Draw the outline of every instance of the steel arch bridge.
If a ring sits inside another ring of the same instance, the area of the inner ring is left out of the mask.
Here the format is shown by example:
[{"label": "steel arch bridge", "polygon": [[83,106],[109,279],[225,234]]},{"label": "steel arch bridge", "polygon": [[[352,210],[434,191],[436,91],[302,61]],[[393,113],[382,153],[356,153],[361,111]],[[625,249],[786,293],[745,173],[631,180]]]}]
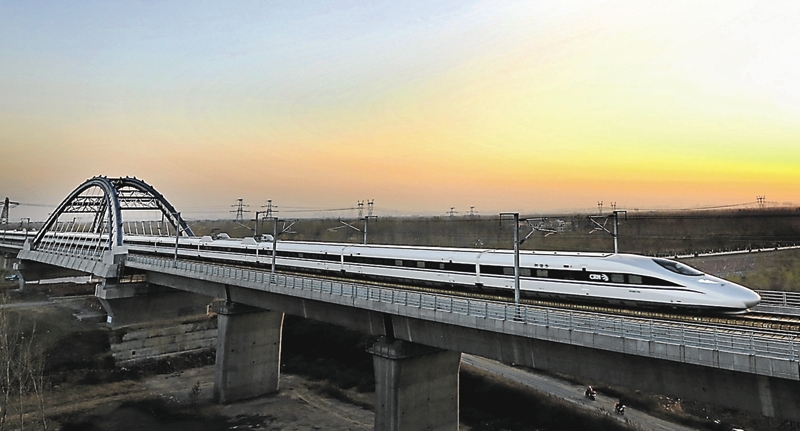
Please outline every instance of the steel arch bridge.
[{"label": "steel arch bridge", "polygon": [[[126,222],[130,233],[135,227],[138,234],[139,221],[126,221],[122,215],[134,211],[148,211],[160,213],[161,219],[156,229],[158,235],[185,236],[195,236],[190,228],[173,206],[153,187],[141,180],[134,177],[109,178],[104,176],[97,176],[87,180],[70,193],[53,212],[30,244],[30,250],[55,252],[59,253],[102,256],[104,252],[123,247]],[[142,220],[142,231],[147,230]]]}]

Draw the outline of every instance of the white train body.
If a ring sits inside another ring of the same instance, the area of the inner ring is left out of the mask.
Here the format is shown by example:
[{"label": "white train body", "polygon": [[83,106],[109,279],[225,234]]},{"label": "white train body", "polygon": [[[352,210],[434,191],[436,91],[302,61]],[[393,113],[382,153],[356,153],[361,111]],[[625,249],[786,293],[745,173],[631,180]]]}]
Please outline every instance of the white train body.
[{"label": "white train body", "polygon": [[[759,295],[746,287],[706,274],[676,261],[630,254],[520,251],[520,289],[523,297],[551,298],[591,303],[602,303],[632,307],[662,308],[729,313],[743,312],[760,302]],[[307,272],[396,283],[507,292],[514,289],[514,256],[511,250],[422,247],[279,241],[276,245],[276,264],[279,269]],[[213,240],[209,237],[180,238],[178,252],[181,257],[213,261],[268,266],[272,263],[272,242],[257,242],[251,238]],[[175,237],[125,236],[125,243],[132,252],[171,256],[175,253]]]},{"label": "white train body", "polygon": [[[626,254],[536,251],[520,251],[520,289],[523,297],[550,298],[591,303],[602,303],[632,307],[659,308],[726,313],[744,312],[758,304],[760,296],[746,287],[704,273],[673,260]],[[514,288],[513,250],[397,246],[281,241],[276,244],[276,265],[280,269],[404,284],[511,292]],[[181,258],[262,266],[271,266],[273,242],[258,242],[251,238],[214,240],[207,237],[180,237],[177,250]],[[99,241],[96,234],[60,233],[44,237],[51,250],[67,252],[97,249],[107,238],[104,234]],[[125,245],[133,252],[166,256],[175,255],[175,237],[129,235],[124,238]],[[4,242],[21,244],[32,238],[35,232],[5,231]]]}]

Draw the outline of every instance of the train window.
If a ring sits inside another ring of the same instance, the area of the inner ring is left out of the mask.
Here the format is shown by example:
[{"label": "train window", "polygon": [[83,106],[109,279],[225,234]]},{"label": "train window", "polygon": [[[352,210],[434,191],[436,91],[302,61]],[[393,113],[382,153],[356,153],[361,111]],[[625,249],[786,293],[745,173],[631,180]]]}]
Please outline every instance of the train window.
[{"label": "train window", "polygon": [[423,261],[417,261],[416,264],[417,267],[420,268],[425,268],[425,262]]},{"label": "train window", "polygon": [[638,275],[628,275],[628,277],[629,283],[634,284],[642,284],[642,277]]},{"label": "train window", "polygon": [[496,266],[490,265],[481,265],[481,273],[486,274],[495,274],[497,275],[505,273],[503,267]]},{"label": "train window", "polygon": [[440,269],[444,270],[445,268],[445,264],[443,263],[439,263],[439,269]]},{"label": "train window", "polygon": [[471,264],[449,263],[444,263],[444,269],[451,271],[472,273],[475,273],[475,265]]},{"label": "train window", "polygon": [[299,258],[303,258],[304,257],[303,253],[297,253],[297,257]]},{"label": "train window", "polygon": [[705,274],[693,268],[678,262],[670,260],[657,258],[653,258],[653,261],[662,267],[670,271],[680,274],[690,276],[700,276]]},{"label": "train window", "polygon": [[622,274],[611,274],[611,281],[614,283],[624,283],[624,275]]},{"label": "train window", "polygon": [[546,270],[537,269],[536,272],[536,277],[548,278],[548,270],[544,269]]},{"label": "train window", "polygon": [[527,268],[520,268],[520,275],[528,277],[531,276],[531,269]]},{"label": "train window", "polygon": [[403,266],[403,261],[401,260],[395,260],[395,265],[398,266]]},{"label": "train window", "polygon": [[503,274],[506,275],[514,275],[514,268],[510,267],[503,267]]},{"label": "train window", "polygon": [[314,255],[317,257],[321,260],[334,261],[339,261],[341,256],[333,254],[327,254],[327,253],[323,255]]}]

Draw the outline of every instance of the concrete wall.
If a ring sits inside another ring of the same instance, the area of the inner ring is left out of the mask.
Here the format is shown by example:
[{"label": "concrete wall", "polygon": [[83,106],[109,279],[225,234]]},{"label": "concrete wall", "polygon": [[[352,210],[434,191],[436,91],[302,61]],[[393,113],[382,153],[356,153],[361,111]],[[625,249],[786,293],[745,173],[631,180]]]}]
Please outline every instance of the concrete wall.
[{"label": "concrete wall", "polygon": [[207,315],[207,306],[214,298],[202,295],[156,286],[149,286],[144,283],[107,284],[105,282],[96,286],[95,293],[107,314],[106,322],[119,336],[112,338],[111,351],[117,365],[124,365],[149,360],[156,360],[183,354],[215,350],[217,343],[217,318]]},{"label": "concrete wall", "polygon": [[174,322],[183,319],[193,319],[198,316],[205,316],[208,304],[212,302],[214,298],[182,291],[167,289],[156,289],[147,294],[143,294],[136,296],[111,299],[99,299],[108,314],[107,324],[114,329],[127,326],[152,326],[157,325],[161,322]]},{"label": "concrete wall", "polygon": [[164,326],[163,321],[159,325],[142,328],[130,328],[118,339],[111,342],[111,351],[117,366],[127,365],[148,360],[157,360],[189,353],[195,353],[214,350],[217,344],[217,319],[213,317],[208,317],[192,322]]}]

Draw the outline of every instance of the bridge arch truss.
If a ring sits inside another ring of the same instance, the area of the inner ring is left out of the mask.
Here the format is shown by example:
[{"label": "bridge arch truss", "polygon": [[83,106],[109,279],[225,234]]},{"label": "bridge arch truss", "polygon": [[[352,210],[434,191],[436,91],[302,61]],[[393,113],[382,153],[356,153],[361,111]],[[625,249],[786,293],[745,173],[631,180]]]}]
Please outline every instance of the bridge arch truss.
[{"label": "bridge arch truss", "polygon": [[[194,236],[193,232],[173,206],[153,187],[141,180],[134,177],[109,178],[104,176],[97,176],[87,180],[70,193],[53,212],[32,241],[30,248],[36,250],[101,255],[104,251],[123,246],[125,231],[139,233],[139,227],[146,234],[149,228],[149,234],[164,236]],[[159,215],[160,219],[145,221],[142,217],[126,216],[135,212],[140,214]]]}]

